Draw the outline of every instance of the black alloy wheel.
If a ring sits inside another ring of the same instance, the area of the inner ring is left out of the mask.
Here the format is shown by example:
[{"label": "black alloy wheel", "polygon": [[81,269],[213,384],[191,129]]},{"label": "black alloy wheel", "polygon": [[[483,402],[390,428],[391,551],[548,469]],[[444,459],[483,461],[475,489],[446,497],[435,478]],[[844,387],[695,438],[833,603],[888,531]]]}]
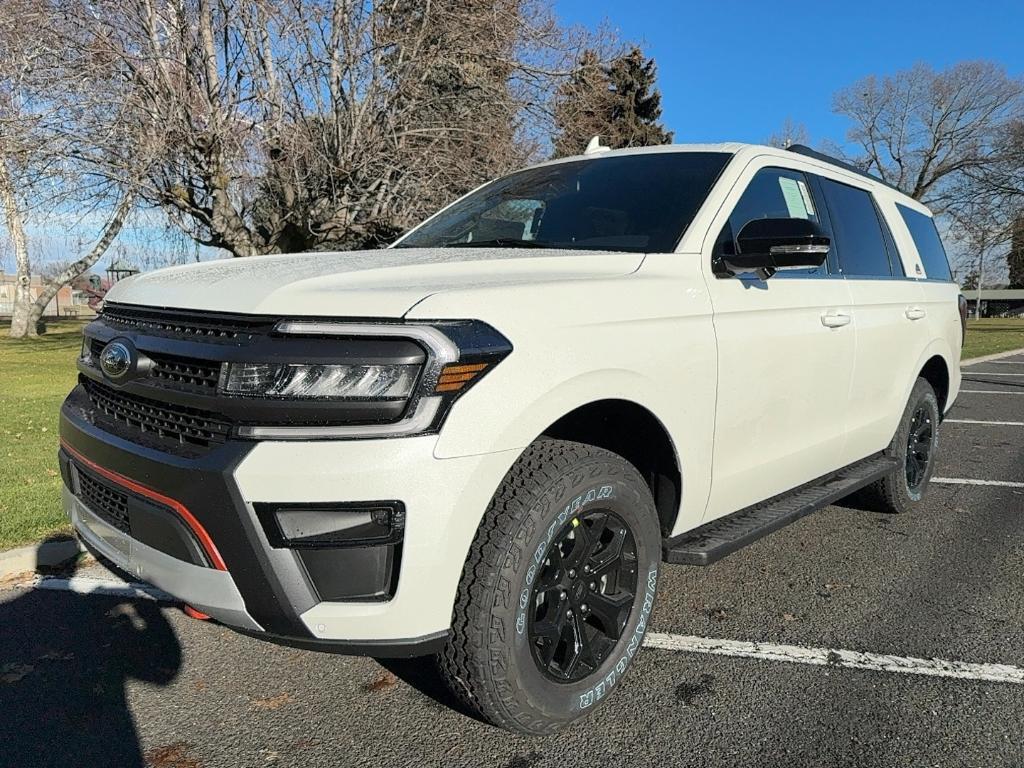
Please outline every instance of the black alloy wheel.
[{"label": "black alloy wheel", "polygon": [[532,611],[528,628],[529,639],[535,662],[542,673],[559,682],[571,683],[582,679],[598,669],[616,646],[628,621],[636,596],[638,574],[636,544],[628,525],[617,515],[610,511],[597,509],[575,518],[553,539],[546,553],[531,596]]},{"label": "black alloy wheel", "polygon": [[932,455],[934,426],[930,409],[923,404],[917,407],[913,413],[907,438],[905,473],[908,489],[914,491],[919,487],[927,474]]}]

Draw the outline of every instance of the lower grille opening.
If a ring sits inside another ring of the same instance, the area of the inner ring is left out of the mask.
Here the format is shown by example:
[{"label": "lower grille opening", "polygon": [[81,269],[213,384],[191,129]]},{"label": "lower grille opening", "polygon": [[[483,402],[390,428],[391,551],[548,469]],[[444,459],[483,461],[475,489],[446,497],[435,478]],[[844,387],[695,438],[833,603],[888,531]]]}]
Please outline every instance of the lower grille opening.
[{"label": "lower grille opening", "polygon": [[69,470],[78,481],[71,480],[69,486],[89,512],[120,532],[145,545],[190,564],[211,568],[210,561],[195,535],[172,508],[124,488],[73,459],[68,461]]},{"label": "lower grille opening", "polygon": [[106,522],[121,532],[131,535],[128,510],[128,495],[112,488],[96,479],[78,466],[77,469],[80,493],[80,497],[89,509]]}]

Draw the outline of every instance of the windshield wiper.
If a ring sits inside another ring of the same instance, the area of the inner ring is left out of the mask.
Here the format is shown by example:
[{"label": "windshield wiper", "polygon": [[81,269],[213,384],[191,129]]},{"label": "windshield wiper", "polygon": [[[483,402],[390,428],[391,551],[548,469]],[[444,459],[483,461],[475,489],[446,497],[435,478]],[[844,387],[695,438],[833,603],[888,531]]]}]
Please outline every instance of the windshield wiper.
[{"label": "windshield wiper", "polygon": [[521,248],[548,248],[553,247],[548,244],[536,241],[514,238],[497,238],[484,240],[463,242],[450,242],[446,243],[441,247],[498,247]]}]

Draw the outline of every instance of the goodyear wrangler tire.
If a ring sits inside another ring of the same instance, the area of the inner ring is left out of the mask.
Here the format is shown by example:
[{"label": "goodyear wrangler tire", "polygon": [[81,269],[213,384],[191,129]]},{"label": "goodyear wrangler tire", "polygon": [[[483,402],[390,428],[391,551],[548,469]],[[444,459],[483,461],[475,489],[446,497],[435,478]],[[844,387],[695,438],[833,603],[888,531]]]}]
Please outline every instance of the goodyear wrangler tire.
[{"label": "goodyear wrangler tire", "polygon": [[609,451],[574,442],[542,439],[527,448],[506,476],[483,517],[465,565],[454,608],[451,637],[439,659],[442,674],[457,697],[487,721],[504,728],[528,734],[549,734],[590,712],[614,691],[642,645],[656,594],[661,538],[656,510],[648,487],[632,464]]}]

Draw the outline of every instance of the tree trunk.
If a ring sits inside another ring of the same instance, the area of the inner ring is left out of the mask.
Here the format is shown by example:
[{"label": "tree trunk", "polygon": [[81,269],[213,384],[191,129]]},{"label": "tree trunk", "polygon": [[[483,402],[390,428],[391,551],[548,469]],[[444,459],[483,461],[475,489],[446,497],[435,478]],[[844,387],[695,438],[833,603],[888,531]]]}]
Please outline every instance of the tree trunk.
[{"label": "tree trunk", "polygon": [[121,230],[134,201],[134,194],[129,191],[117,206],[99,240],[87,254],[73,263],[45,284],[40,294],[31,305],[28,316],[28,322],[33,331],[50,301],[56,296],[60,289],[82,275],[100,259]]},{"label": "tree trunk", "polygon": [[0,157],[0,200],[3,204],[7,229],[11,239],[16,261],[16,281],[10,332],[11,338],[22,338],[36,334],[35,323],[29,324],[30,305],[32,301],[30,289],[31,279],[29,258],[22,214],[18,207],[15,192],[11,178],[4,160]]}]

